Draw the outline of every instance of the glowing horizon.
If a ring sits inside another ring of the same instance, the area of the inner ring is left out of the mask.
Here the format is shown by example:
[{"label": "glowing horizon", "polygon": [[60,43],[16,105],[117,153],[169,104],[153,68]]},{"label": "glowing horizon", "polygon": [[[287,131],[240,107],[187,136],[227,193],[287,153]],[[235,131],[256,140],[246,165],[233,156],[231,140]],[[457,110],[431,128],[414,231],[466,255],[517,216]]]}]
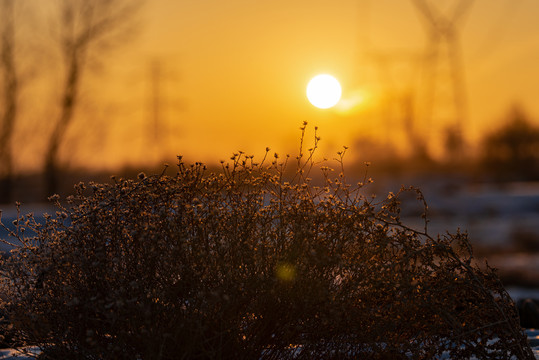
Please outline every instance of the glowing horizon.
[{"label": "glowing horizon", "polygon": [[[280,153],[292,152],[297,146],[297,128],[305,120],[322,131],[321,151],[329,152],[366,138],[396,147],[399,153],[407,153],[410,131],[439,143],[444,124],[426,119],[425,84],[416,85],[429,75],[421,72],[428,36],[414,6],[407,2],[381,0],[364,7],[353,0],[336,3],[306,1],[261,3],[230,2],[178,3],[157,0],[148,3],[140,17],[138,33],[122,50],[91,54],[95,60],[85,71],[75,121],[68,130],[66,141],[61,145],[62,163],[69,167],[117,168],[126,164],[150,163],[181,154],[196,160],[218,160],[239,149],[255,153],[268,146]],[[533,119],[539,110],[535,95],[539,90],[534,79],[539,77],[539,70],[534,61],[538,49],[535,45],[539,26],[532,15],[539,10],[539,3],[525,2],[508,13],[509,5],[483,1],[476,2],[464,25],[459,28],[467,97],[463,134],[469,143],[476,144],[484,133],[503,120],[513,104],[518,101]],[[45,142],[42,135],[51,132],[48,120],[58,112],[61,63],[51,45],[50,54],[44,52],[39,61],[46,69],[25,89],[20,108],[24,121],[17,125],[19,132],[13,142],[32,145],[18,147],[15,170],[40,167],[42,159],[38,156]],[[339,79],[342,89],[342,99],[329,111],[321,111],[305,100],[306,80],[319,73],[328,73]],[[498,29],[499,19],[508,16],[506,27]]]}]

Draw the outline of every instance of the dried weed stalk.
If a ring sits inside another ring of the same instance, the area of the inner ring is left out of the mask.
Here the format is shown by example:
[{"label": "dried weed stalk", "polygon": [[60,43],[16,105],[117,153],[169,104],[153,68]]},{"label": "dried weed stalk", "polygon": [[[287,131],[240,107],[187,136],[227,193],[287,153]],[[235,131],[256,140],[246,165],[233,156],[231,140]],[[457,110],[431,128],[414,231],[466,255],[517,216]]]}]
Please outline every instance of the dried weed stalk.
[{"label": "dried weed stalk", "polygon": [[[112,184],[79,184],[66,209],[56,202],[60,210],[40,225],[30,215],[20,217],[13,237],[22,242],[2,264],[2,306],[19,338],[26,343],[40,346],[48,358],[97,359],[432,359],[446,352],[454,359],[534,359],[511,299],[493,270],[476,267],[466,234],[458,233],[434,237],[403,225],[399,217],[399,195],[404,189],[377,203],[361,194],[365,182],[349,185],[341,171],[336,177],[329,167],[320,167],[324,181],[317,187],[308,175],[318,168],[313,159],[318,137],[313,148],[299,154],[294,173],[287,172],[288,156],[283,162],[268,152],[261,163],[242,153],[234,154],[219,173],[210,173],[202,163],[187,165],[180,160],[176,177],[140,175],[136,181],[119,179]],[[337,159],[341,167],[345,149]],[[23,229],[36,235],[25,237]]]}]

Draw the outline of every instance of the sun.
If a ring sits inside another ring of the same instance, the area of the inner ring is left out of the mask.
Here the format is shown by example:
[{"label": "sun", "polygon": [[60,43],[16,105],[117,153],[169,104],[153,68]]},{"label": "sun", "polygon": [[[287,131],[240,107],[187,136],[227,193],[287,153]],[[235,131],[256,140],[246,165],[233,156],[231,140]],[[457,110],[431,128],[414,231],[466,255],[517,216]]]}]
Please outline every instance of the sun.
[{"label": "sun", "polygon": [[335,106],[340,100],[342,92],[340,84],[336,78],[328,74],[320,74],[310,80],[307,86],[306,93],[307,97],[311,104],[318,108],[325,109]]}]

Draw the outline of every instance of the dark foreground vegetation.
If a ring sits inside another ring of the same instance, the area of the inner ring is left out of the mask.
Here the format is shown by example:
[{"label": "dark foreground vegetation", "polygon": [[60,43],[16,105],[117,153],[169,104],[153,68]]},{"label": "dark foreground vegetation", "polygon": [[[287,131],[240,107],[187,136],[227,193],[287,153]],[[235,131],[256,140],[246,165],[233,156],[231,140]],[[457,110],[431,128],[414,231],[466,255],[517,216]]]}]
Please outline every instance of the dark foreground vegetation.
[{"label": "dark foreground vegetation", "polygon": [[[116,180],[111,184],[79,184],[65,207],[55,198],[59,211],[42,225],[34,221],[32,214],[21,216],[12,237],[22,242],[2,263],[1,310],[9,320],[5,325],[16,342],[41,346],[45,359],[410,359],[431,359],[445,352],[455,359],[471,358],[486,359],[534,359],[512,301],[493,269],[476,266],[466,234],[459,233],[430,237],[425,220],[425,231],[414,231],[400,222],[400,194],[414,192],[423,204],[422,192],[406,188],[378,202],[361,194],[365,183],[348,184],[343,173],[326,167],[319,168],[312,162],[313,149],[294,159],[268,155],[259,164],[250,156],[235,154],[219,173],[207,171],[203,164],[186,165],[180,159],[176,176],[140,174],[137,180]],[[324,182],[316,184],[310,177],[314,171],[322,173]]]}]

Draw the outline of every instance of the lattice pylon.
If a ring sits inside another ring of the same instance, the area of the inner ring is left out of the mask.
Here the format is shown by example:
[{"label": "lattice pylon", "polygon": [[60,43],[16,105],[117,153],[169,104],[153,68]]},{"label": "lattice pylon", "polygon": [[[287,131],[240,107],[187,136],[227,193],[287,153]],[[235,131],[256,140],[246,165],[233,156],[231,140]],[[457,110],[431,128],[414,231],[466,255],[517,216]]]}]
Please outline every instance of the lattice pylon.
[{"label": "lattice pylon", "polygon": [[454,1],[455,6],[448,11],[441,12],[437,7],[425,0],[411,0],[425,20],[428,37],[423,63],[422,102],[420,126],[426,141],[429,153],[436,158],[456,159],[462,155],[464,134],[463,130],[466,119],[466,89],[464,83],[464,71],[462,63],[458,27],[461,23],[464,16],[471,7],[473,0],[466,0]]}]

